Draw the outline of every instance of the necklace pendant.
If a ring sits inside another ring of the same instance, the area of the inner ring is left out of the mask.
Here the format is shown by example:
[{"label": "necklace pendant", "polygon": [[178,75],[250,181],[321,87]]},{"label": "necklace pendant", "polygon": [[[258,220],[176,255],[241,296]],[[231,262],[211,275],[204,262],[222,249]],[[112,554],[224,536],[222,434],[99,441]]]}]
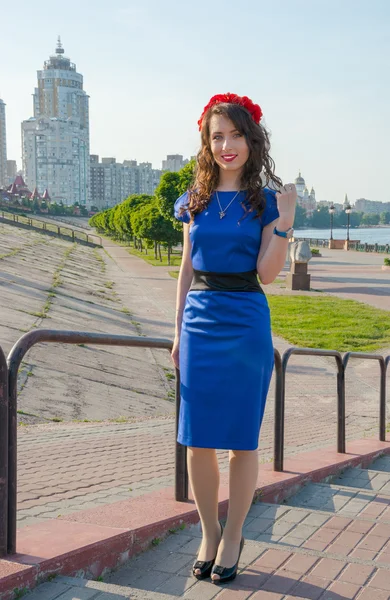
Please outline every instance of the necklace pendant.
[{"label": "necklace pendant", "polygon": [[219,212],[220,218],[221,219],[226,216],[224,215],[227,214],[223,211],[221,211]]}]

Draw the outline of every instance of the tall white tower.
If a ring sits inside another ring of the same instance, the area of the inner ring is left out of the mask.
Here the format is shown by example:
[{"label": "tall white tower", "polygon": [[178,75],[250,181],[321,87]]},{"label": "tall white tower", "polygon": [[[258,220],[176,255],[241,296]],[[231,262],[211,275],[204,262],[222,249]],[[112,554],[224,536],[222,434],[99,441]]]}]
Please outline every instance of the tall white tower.
[{"label": "tall white tower", "polygon": [[7,157],[6,134],[6,129],[5,104],[1,98],[0,100],[0,187],[4,187],[8,184],[7,177]]},{"label": "tall white tower", "polygon": [[26,184],[32,189],[36,187],[41,194],[48,188],[52,200],[70,204],[77,202],[84,206],[89,204],[89,97],[83,89],[83,76],[76,71],[76,66],[65,54],[59,37],[55,54],[45,61],[43,70],[38,71],[38,85],[33,95],[34,116],[22,123],[23,162]]}]

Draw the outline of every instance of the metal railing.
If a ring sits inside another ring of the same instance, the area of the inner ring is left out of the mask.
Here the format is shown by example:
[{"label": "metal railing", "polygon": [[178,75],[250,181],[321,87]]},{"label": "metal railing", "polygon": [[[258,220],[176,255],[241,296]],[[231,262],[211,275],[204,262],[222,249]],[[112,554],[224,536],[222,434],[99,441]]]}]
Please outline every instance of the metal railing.
[{"label": "metal railing", "polygon": [[[35,344],[43,342],[52,342],[70,344],[90,344],[124,346],[130,346],[142,348],[159,348],[171,351],[173,343],[169,340],[163,339],[80,332],[39,329],[25,334],[16,343],[11,350],[7,360],[8,366],[8,406],[9,418],[8,441],[8,511],[7,534],[7,552],[13,555],[16,551],[17,492],[17,379],[19,367],[25,355]],[[186,483],[181,480],[184,474],[182,469],[176,476],[179,489],[186,490]],[[179,457],[182,465],[183,459],[183,450],[177,450]]]},{"label": "metal railing", "polygon": [[[12,348],[8,358],[8,367],[3,353],[0,347],[0,555],[16,553],[17,480],[17,377],[21,362],[28,351],[37,343],[48,342],[71,344],[86,344],[128,346],[143,348],[159,348],[171,351],[173,344],[172,340],[82,332],[39,329],[28,333],[21,337]],[[346,453],[345,404],[345,372],[351,358],[377,360],[380,364],[381,375],[380,386],[380,440],[385,441],[386,435],[386,373],[390,360],[390,355],[386,357],[374,354],[348,352],[342,357],[338,351],[293,347],[286,350],[282,357],[276,348],[274,352],[275,366],[274,443],[274,471],[284,471],[284,431],[286,380],[287,366],[292,355],[328,357],[335,357],[337,368],[337,452]],[[176,368],[175,479],[175,500],[184,502],[188,500],[187,448],[176,441],[177,437],[180,406],[180,373]]]},{"label": "metal railing", "polygon": [[380,395],[379,402],[380,400],[379,423],[379,437],[380,441],[386,441],[386,376],[387,366],[390,359],[390,354],[386,359],[382,356],[373,354],[365,353],[347,352],[343,358],[343,367],[345,372],[348,365],[350,358],[357,358],[369,360],[375,360],[379,362],[380,368]]},{"label": "metal railing", "polygon": [[[390,252],[390,244],[381,244],[375,243],[375,244],[352,242],[354,241],[349,241],[348,245],[348,249],[358,251],[365,252],[369,252],[389,254]],[[299,231],[297,229],[295,239],[299,241],[307,241],[311,246],[323,248],[329,248],[329,239],[311,238],[303,237],[299,237]]]},{"label": "metal railing", "polygon": [[96,234],[89,234],[83,231],[69,227],[61,226],[45,221],[13,213],[6,213],[5,211],[1,211],[0,222],[4,222],[6,224],[18,225],[19,227],[31,229],[51,236],[56,236],[69,241],[81,243],[93,246],[102,247],[102,238]]},{"label": "metal railing", "polygon": [[[292,347],[285,351],[281,360],[280,373],[279,392],[276,398],[279,405],[275,412],[278,416],[278,423],[275,417],[275,438],[274,471],[283,471],[284,461],[284,431],[285,411],[286,373],[289,360],[292,355],[318,356],[327,357],[334,357],[336,361],[338,371],[337,376],[337,451],[341,453],[345,453],[345,386],[344,369],[341,354],[337,351],[306,348],[300,348]],[[278,386],[278,372],[276,383]]]}]

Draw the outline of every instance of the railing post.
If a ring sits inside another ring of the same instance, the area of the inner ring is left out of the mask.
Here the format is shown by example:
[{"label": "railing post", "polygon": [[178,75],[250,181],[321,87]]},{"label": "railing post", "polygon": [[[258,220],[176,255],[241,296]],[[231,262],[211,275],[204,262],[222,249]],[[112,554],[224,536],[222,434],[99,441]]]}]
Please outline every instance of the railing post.
[{"label": "railing post", "polygon": [[335,358],[338,367],[337,384],[337,450],[341,453],[345,453],[345,378],[344,373],[345,369],[344,362],[339,352],[331,350],[323,350],[307,348],[302,348],[290,347],[284,353],[282,359],[283,384],[282,391],[283,400],[280,419],[283,419],[282,429],[280,434],[281,438],[279,444],[283,444],[282,449],[274,447],[279,453],[275,459],[275,464],[277,461],[279,466],[283,468],[274,470],[283,470],[284,448],[284,411],[285,383],[288,361],[292,355],[311,356],[330,356]]},{"label": "railing post", "polygon": [[337,377],[337,403],[338,407],[337,428],[337,453],[346,453],[346,426],[345,421],[346,417],[345,400],[345,371],[342,359],[336,356],[336,361],[338,370]]},{"label": "railing post", "polygon": [[188,481],[187,458],[187,447],[177,442],[181,398],[180,387],[180,373],[179,369],[176,369],[176,415],[175,438],[176,449],[175,456],[175,500],[181,502],[186,502],[188,499]]},{"label": "railing post", "polygon": [[386,377],[387,365],[384,359],[380,361],[381,376],[380,385],[380,425],[379,437],[380,441],[386,441]]},{"label": "railing post", "polygon": [[8,396],[9,400],[8,405],[8,528],[7,535],[8,539],[7,546],[7,550],[8,554],[16,554],[16,548],[17,509],[17,377],[20,364],[22,359],[16,356],[15,359],[8,363]]},{"label": "railing post", "polygon": [[379,421],[379,437],[380,441],[386,441],[386,375],[387,367],[389,363],[390,357],[385,358],[381,355],[353,352],[347,352],[343,358],[344,371],[345,371],[350,358],[357,358],[373,360],[378,360],[380,367],[380,398]]},{"label": "railing post", "polygon": [[284,455],[284,424],[285,402],[285,372],[282,367],[282,360],[279,352],[275,349],[274,353],[275,361],[275,397],[274,420],[274,470],[279,472],[283,471]]},{"label": "railing post", "polygon": [[8,513],[8,370],[5,356],[0,346],[0,557],[7,555],[7,535]]}]

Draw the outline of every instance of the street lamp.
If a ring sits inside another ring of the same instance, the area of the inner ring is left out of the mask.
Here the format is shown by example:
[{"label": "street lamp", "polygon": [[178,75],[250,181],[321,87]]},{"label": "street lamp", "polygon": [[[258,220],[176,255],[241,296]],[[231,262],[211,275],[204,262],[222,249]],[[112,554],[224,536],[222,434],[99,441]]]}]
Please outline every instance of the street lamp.
[{"label": "street lamp", "polygon": [[[347,242],[349,242],[349,238],[350,220],[350,216],[352,209],[351,205],[348,203],[345,208],[345,211],[347,215]],[[347,246],[348,248],[348,243]]]},{"label": "street lamp", "polygon": [[330,240],[333,240],[333,215],[335,212],[335,207],[333,203],[329,206],[330,220]]}]

